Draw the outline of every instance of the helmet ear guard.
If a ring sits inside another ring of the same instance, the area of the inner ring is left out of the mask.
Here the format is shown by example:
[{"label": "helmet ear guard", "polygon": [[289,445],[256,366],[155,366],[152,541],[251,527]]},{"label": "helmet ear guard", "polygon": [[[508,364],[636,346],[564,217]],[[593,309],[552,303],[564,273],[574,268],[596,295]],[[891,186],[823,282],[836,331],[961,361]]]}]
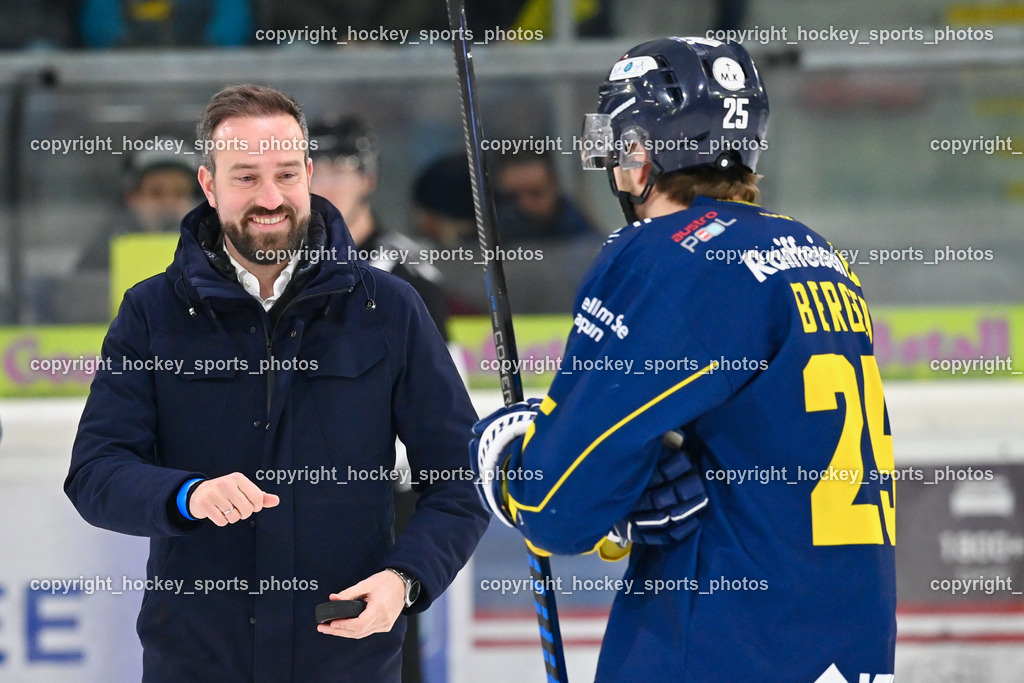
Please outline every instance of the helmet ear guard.
[{"label": "helmet ear guard", "polygon": [[630,223],[640,220],[635,207],[645,203],[648,199],[656,183],[662,172],[657,163],[651,158],[646,148],[630,153],[631,161],[629,166],[619,166],[627,170],[641,168],[646,164],[650,164],[645,185],[640,195],[634,195],[618,188],[614,170],[616,163],[607,168],[609,183],[612,191],[618,198],[620,206],[626,219]]}]

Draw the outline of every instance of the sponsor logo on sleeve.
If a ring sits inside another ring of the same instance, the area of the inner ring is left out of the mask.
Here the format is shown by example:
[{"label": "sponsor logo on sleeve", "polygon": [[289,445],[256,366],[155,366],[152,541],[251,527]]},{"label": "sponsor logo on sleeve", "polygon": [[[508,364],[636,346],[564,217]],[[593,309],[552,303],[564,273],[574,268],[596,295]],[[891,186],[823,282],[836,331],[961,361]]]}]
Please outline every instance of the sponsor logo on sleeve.
[{"label": "sponsor logo on sleeve", "polygon": [[619,339],[625,339],[629,333],[629,328],[624,322],[624,314],[617,315],[605,306],[603,301],[596,297],[585,297],[580,310],[576,315],[573,322],[576,332],[590,337],[595,341],[600,341],[603,337],[606,328]]},{"label": "sponsor logo on sleeve", "polygon": [[672,235],[672,240],[692,253],[699,244],[708,241],[714,237],[723,233],[726,227],[731,226],[737,219],[726,222],[719,218],[717,211],[709,211],[702,216],[692,221],[685,227]]}]

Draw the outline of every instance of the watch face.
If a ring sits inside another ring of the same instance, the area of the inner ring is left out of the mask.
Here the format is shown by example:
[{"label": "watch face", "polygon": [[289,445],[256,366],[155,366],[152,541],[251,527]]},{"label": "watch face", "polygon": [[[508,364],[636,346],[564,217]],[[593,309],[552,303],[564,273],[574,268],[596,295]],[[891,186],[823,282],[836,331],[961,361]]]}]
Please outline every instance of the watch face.
[{"label": "watch face", "polygon": [[401,578],[405,584],[405,607],[410,607],[418,598],[420,593],[421,587],[420,581],[414,578],[407,573],[393,568],[388,568]]},{"label": "watch face", "polygon": [[417,580],[413,580],[407,585],[406,598],[406,606],[409,607],[418,599],[421,588],[421,583]]}]

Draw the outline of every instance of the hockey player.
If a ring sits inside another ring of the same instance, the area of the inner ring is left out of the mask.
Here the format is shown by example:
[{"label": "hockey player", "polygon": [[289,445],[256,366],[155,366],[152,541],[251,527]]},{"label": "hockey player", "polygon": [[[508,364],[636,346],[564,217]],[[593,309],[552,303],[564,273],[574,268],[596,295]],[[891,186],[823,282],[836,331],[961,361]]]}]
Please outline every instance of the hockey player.
[{"label": "hockey player", "polygon": [[598,665],[598,681],[888,681],[892,679],[895,635],[895,527],[892,441],[872,340],[871,320],[857,276],[824,238],[799,222],[757,206],[756,163],[765,143],[768,105],[763,84],[746,51],[738,44],[694,38],[667,38],[640,44],[615,63],[600,90],[598,113],[586,116],[582,141],[584,167],[605,168],[630,224],[611,234],[580,289],[562,366],[546,397],[499,410],[474,428],[472,459],[486,503],[539,552],[569,554],[630,548],[625,587],[615,598]]}]

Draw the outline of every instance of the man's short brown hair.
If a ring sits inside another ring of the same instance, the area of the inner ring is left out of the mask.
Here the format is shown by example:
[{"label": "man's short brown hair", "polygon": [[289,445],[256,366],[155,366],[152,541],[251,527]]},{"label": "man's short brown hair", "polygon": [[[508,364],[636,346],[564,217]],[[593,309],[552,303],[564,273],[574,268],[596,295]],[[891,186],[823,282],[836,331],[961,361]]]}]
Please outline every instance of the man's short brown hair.
[{"label": "man's short brown hair", "polygon": [[713,199],[728,200],[738,199],[744,201],[756,203],[761,195],[756,183],[760,177],[741,166],[737,165],[723,171],[712,166],[703,166],[670,173],[659,176],[655,184],[655,189],[665,194],[675,202],[689,206],[697,195],[703,195]]},{"label": "man's short brown hair", "polygon": [[305,156],[308,161],[308,129],[305,116],[299,103],[291,96],[269,87],[250,84],[227,86],[212,97],[197,124],[197,138],[203,149],[203,165],[213,174],[214,169],[212,137],[217,127],[225,120],[232,117],[253,118],[264,118],[282,115],[292,116],[299,124],[305,143]]}]

